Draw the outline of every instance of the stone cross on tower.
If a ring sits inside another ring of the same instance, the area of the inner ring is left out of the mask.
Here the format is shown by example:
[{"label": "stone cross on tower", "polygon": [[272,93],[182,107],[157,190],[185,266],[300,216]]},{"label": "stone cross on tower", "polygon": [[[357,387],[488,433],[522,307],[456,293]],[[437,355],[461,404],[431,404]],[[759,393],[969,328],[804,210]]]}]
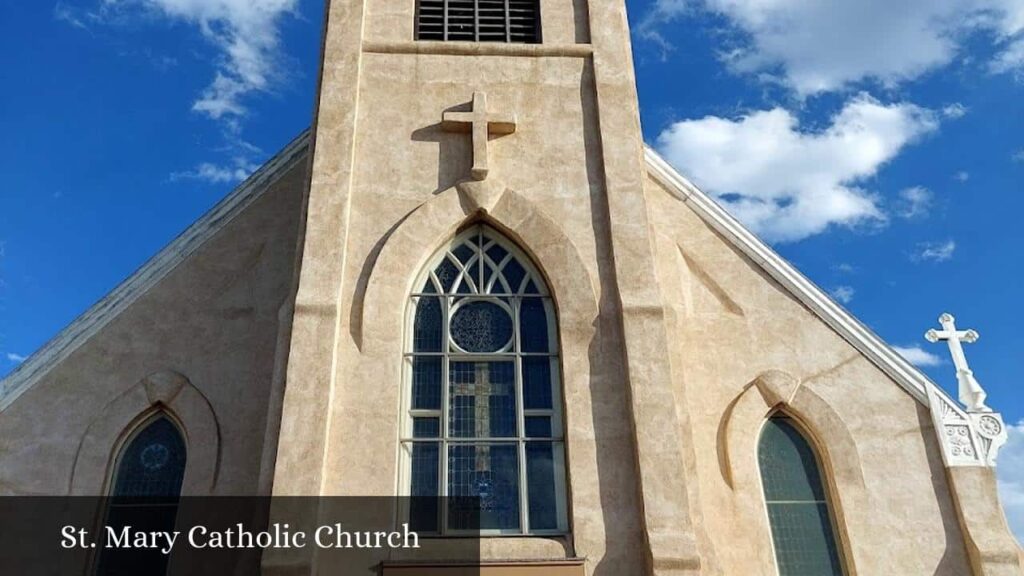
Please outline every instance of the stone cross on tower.
[{"label": "stone cross on tower", "polygon": [[969,368],[961,342],[973,343],[978,340],[979,335],[975,330],[957,331],[955,324],[955,319],[951,314],[945,313],[938,319],[944,330],[931,329],[924,336],[930,342],[935,343],[941,340],[947,341],[957,373],[957,377],[959,384],[959,399],[966,407],[969,412],[992,412],[990,408],[985,405],[986,394],[974,377],[972,372]]},{"label": "stone cross on tower", "polygon": [[473,94],[472,110],[468,112],[447,112],[443,113],[442,129],[449,132],[471,132],[473,147],[473,163],[471,175],[474,180],[481,181],[487,178],[489,170],[489,162],[488,139],[491,134],[504,135],[514,133],[516,129],[516,119],[514,114],[506,114],[488,113],[486,93],[478,91]]}]

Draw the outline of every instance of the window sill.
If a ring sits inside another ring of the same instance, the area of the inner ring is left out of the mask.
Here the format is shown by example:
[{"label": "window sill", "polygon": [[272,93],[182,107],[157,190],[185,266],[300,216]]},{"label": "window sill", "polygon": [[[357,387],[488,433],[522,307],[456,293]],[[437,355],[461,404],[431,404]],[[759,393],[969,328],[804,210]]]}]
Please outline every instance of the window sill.
[{"label": "window sill", "polygon": [[530,563],[542,558],[546,562],[583,562],[574,558],[570,536],[512,536],[488,538],[445,537],[421,538],[420,542],[421,548],[414,551],[396,550],[391,557],[391,563],[398,565],[423,563],[424,559],[437,560],[441,563],[455,559],[471,560],[476,563]]},{"label": "window sill", "polygon": [[382,564],[382,576],[459,576],[471,574],[475,576],[583,576],[585,560],[581,558],[554,560],[481,561],[476,563],[444,562],[386,562]]},{"label": "window sill", "polygon": [[592,44],[524,44],[520,43],[428,41],[392,42],[364,41],[362,47],[363,52],[391,54],[415,54],[493,56],[559,57],[569,57],[584,58],[593,55]]}]

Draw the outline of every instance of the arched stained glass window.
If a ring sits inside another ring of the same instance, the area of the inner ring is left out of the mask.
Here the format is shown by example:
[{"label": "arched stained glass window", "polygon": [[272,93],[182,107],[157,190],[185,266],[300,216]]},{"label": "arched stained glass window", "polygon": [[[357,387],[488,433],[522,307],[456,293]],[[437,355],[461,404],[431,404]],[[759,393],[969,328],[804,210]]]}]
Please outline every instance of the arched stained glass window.
[{"label": "arched stained glass window", "polygon": [[143,427],[125,447],[120,458],[112,496],[117,497],[133,497],[164,498],[171,500],[178,500],[184,475],[186,454],[184,441],[177,427],[166,416],[161,415]]},{"label": "arched stained glass window", "polygon": [[417,282],[410,308],[411,331],[406,356],[408,379],[405,405],[406,419],[402,442],[408,493],[415,498],[410,510],[410,523],[418,530],[443,534],[477,532],[503,534],[563,533],[567,527],[563,428],[555,311],[547,286],[528,258],[502,235],[481,224],[459,234],[450,246],[435,256]]},{"label": "arched stained glass window", "polygon": [[811,445],[789,417],[777,416],[767,422],[760,439],[758,457],[779,576],[842,576],[843,572],[828,499],[816,455]]},{"label": "arched stained glass window", "polygon": [[[106,525],[118,532],[127,526],[147,532],[168,532],[174,530],[186,462],[186,446],[180,430],[165,414],[159,414],[141,425],[119,454],[109,497]],[[131,574],[161,575],[166,573],[168,557],[157,550],[131,550],[105,549],[99,558],[96,574],[102,576],[117,576]]]}]

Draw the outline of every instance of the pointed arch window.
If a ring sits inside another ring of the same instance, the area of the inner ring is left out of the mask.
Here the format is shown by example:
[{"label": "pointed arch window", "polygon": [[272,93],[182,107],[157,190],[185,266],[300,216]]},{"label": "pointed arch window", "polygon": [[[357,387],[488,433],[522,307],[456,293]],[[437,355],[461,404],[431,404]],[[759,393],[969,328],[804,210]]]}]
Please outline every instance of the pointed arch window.
[{"label": "pointed arch window", "polygon": [[840,576],[844,575],[836,539],[832,512],[816,454],[811,444],[790,418],[781,415],[770,418],[761,435],[758,451],[758,457],[779,576]]},{"label": "pointed arch window", "polygon": [[402,450],[405,457],[404,484],[414,498],[409,511],[410,523],[418,530],[443,534],[476,533],[507,534],[565,533],[567,529],[564,442],[555,309],[547,287],[529,258],[498,232],[480,224],[458,235],[448,248],[435,255],[416,284],[411,299],[406,364],[407,373]]},{"label": "pointed arch window", "polygon": [[[160,413],[139,426],[119,454],[109,496],[106,525],[117,531],[126,526],[145,531],[173,531],[183,482],[186,460],[186,445],[179,428],[166,414]],[[158,551],[137,552],[105,549],[98,561],[96,574],[100,576],[134,573],[158,575],[166,573],[168,557]]]}]

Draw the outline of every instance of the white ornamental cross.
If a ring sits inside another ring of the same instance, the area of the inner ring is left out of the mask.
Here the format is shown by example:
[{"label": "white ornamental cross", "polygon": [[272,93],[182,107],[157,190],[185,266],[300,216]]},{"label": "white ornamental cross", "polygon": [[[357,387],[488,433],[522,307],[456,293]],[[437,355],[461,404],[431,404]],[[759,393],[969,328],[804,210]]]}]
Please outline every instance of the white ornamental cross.
[{"label": "white ornamental cross", "polygon": [[938,320],[944,329],[940,330],[931,329],[924,336],[930,342],[935,343],[941,341],[947,341],[956,370],[959,387],[959,399],[966,407],[968,412],[992,412],[991,408],[985,405],[986,393],[974,377],[970,369],[961,342],[974,343],[979,339],[979,334],[974,330],[958,331],[955,325],[955,319],[951,314],[945,313]]}]

